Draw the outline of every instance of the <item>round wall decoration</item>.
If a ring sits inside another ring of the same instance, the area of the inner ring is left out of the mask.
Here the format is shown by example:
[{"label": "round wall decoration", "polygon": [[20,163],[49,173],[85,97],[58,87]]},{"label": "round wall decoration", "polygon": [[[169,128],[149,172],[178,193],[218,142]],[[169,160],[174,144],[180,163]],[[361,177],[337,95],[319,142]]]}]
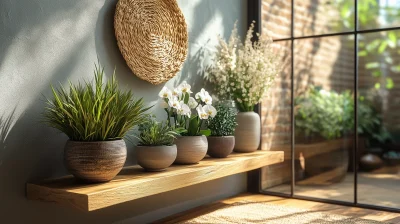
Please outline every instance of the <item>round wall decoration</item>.
[{"label": "round wall decoration", "polygon": [[175,76],[181,69],[187,55],[188,47],[188,39],[187,26],[183,15],[176,1],[177,0],[118,0],[114,21],[115,33],[119,48],[128,65],[136,76],[153,84],[160,84],[169,80]]}]

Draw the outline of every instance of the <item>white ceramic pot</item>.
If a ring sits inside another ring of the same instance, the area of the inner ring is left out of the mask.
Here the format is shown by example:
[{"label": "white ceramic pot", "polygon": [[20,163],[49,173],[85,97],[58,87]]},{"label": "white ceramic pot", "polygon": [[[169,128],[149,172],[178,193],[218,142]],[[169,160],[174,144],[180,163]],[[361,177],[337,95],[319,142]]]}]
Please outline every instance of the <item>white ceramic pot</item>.
[{"label": "white ceramic pot", "polygon": [[235,130],[235,143],[234,152],[253,152],[257,150],[260,144],[261,134],[261,126],[260,117],[258,113],[252,112],[239,112],[237,115],[237,122],[238,124]]},{"label": "white ceramic pot", "polygon": [[175,143],[177,147],[177,157],[174,163],[179,164],[195,164],[197,163],[204,158],[207,152],[208,146],[207,137],[205,136],[181,136],[181,137],[176,138]]}]

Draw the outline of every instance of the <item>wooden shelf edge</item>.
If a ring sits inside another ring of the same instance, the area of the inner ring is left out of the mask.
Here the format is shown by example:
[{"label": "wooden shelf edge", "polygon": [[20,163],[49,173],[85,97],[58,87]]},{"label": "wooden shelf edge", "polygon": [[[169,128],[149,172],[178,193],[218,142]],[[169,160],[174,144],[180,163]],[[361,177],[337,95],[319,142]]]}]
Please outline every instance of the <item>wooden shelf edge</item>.
[{"label": "wooden shelf edge", "polygon": [[29,200],[35,200],[40,201],[51,202],[55,203],[69,207],[73,207],[83,211],[89,211],[88,202],[88,196],[83,194],[70,193],[60,190],[51,188],[37,184],[27,183],[26,186],[26,195]]},{"label": "wooden shelf edge", "polygon": [[101,184],[85,185],[77,182],[71,176],[52,180],[48,180],[41,183],[27,183],[27,195],[28,199],[55,203],[79,209],[85,211],[91,211],[153,195],[224,177],[253,170],[265,166],[283,162],[285,154],[281,151],[257,151],[257,152],[242,154],[232,154],[229,158],[218,159],[208,158],[195,165],[190,165],[184,166],[180,165],[172,166],[166,172],[152,173],[143,172],[139,166],[126,167],[113,181]]}]

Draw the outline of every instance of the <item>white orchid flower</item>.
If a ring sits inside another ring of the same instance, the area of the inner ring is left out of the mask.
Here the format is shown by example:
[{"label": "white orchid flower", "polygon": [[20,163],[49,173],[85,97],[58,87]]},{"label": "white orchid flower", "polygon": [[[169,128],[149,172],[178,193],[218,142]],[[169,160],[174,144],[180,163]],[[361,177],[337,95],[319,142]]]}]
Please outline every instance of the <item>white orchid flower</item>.
[{"label": "white orchid flower", "polygon": [[208,113],[206,113],[201,105],[200,105],[196,108],[199,118],[205,120],[206,118],[207,120],[209,116]]},{"label": "white orchid flower", "polygon": [[196,99],[200,99],[203,102],[207,104],[212,104],[212,98],[208,92],[203,88],[202,88],[200,92],[196,93],[195,97]]},{"label": "white orchid flower", "polygon": [[172,93],[167,87],[163,87],[161,91],[160,91],[158,95],[160,96],[158,97],[164,98],[168,98],[172,96]]},{"label": "white orchid flower", "polygon": [[212,103],[212,98],[208,93],[207,91],[207,94],[204,98],[203,102],[207,104],[207,105],[211,105]]},{"label": "white orchid flower", "polygon": [[201,91],[195,94],[195,99],[200,99],[201,101],[203,97],[204,99],[205,93],[206,92],[204,88],[203,89],[202,87]]},{"label": "white orchid flower", "polygon": [[208,114],[208,116],[211,116],[209,117],[214,118],[217,113],[217,111],[213,106],[209,105],[204,105],[202,109],[203,109],[204,112]]},{"label": "white orchid flower", "polygon": [[190,97],[188,103],[189,108],[192,109],[196,108],[198,104],[198,102],[192,97]]},{"label": "white orchid flower", "polygon": [[188,105],[187,105],[182,101],[180,101],[180,105],[178,110],[177,108],[177,113],[180,115],[186,116],[190,117],[191,113],[191,111]]},{"label": "white orchid flower", "polygon": [[182,93],[179,88],[174,88],[174,90],[172,92],[172,96],[179,98],[181,97]]},{"label": "white orchid flower", "polygon": [[185,80],[181,85],[178,86],[178,88],[180,91],[180,92],[184,93],[188,93],[188,94],[192,93],[191,88],[192,87],[188,84],[187,83]]},{"label": "white orchid flower", "polygon": [[170,97],[168,101],[168,104],[169,106],[178,110],[180,107],[180,103],[177,97]]}]

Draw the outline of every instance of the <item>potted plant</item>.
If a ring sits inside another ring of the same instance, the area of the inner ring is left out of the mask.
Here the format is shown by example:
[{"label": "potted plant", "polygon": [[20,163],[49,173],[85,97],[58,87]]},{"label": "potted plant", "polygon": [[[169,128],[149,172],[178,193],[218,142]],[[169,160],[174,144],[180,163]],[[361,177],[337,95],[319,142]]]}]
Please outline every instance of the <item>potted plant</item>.
[{"label": "potted plant", "polygon": [[61,87],[56,89],[52,87],[52,91],[54,99],[47,99],[47,105],[44,114],[44,120],[49,126],[57,129],[66,134],[69,138],[65,146],[64,153],[64,161],[67,169],[71,173],[78,179],[87,182],[104,182],[109,181],[115,177],[122,168],[126,160],[127,152],[126,145],[123,139],[127,132],[132,129],[135,125],[141,124],[144,120],[144,113],[150,108],[145,108],[142,99],[135,100],[131,91],[122,91],[118,89],[118,84],[115,77],[115,72],[110,80],[103,84],[104,69],[96,65],[94,73],[94,82],[79,83],[75,85],[70,82],[69,91]]},{"label": "potted plant", "polygon": [[157,122],[154,116],[149,116],[146,122],[139,125],[139,129],[140,135],[138,136],[139,142],[137,148],[137,163],[147,171],[163,171],[168,167],[175,161],[177,154],[177,148],[174,142],[175,137],[177,134],[172,128],[165,123]]},{"label": "potted plant", "polygon": [[214,60],[215,62],[210,71],[210,78],[216,87],[216,92],[220,99],[231,99],[235,101],[239,112],[237,116],[237,125],[235,133],[236,142],[234,150],[238,152],[252,152],[258,149],[261,137],[260,115],[254,112],[254,106],[261,101],[271,87],[278,72],[278,61],[276,55],[273,51],[271,38],[265,35],[258,35],[258,41],[252,42],[254,30],[254,21],[249,28],[244,43],[242,43],[240,38],[237,33],[236,23],[228,43],[219,37],[219,45],[217,49],[217,53]]},{"label": "potted plant", "polygon": [[[193,164],[197,163],[205,157],[208,145],[206,136],[210,135],[211,131],[207,129],[204,130],[203,127],[208,119],[214,117],[217,113],[216,109],[212,106],[212,98],[208,92],[202,88],[200,92],[195,94],[195,98],[191,97],[191,86],[185,82],[172,90],[165,87],[158,93],[162,100],[162,104],[167,114],[167,122],[176,132],[180,134],[175,141],[177,148],[177,157],[174,163],[181,164]],[[196,109],[197,115],[192,114],[192,110]]]},{"label": "potted plant", "polygon": [[352,94],[348,91],[338,93],[334,91],[327,91],[319,87],[310,86],[305,92],[294,99],[295,109],[295,146],[296,154],[301,154],[305,160],[305,172],[307,176],[312,176],[335,170],[335,176],[330,176],[332,182],[341,181],[346,175],[349,165],[349,155],[353,147],[354,125],[354,99]]},{"label": "potted plant", "polygon": [[237,124],[236,119],[237,112],[232,108],[225,105],[220,104],[216,108],[218,112],[214,118],[209,119],[208,123],[208,127],[211,131],[211,135],[207,137],[208,143],[208,149],[207,154],[213,157],[220,158],[224,158],[231,154],[234,148],[235,142],[234,132]]}]

